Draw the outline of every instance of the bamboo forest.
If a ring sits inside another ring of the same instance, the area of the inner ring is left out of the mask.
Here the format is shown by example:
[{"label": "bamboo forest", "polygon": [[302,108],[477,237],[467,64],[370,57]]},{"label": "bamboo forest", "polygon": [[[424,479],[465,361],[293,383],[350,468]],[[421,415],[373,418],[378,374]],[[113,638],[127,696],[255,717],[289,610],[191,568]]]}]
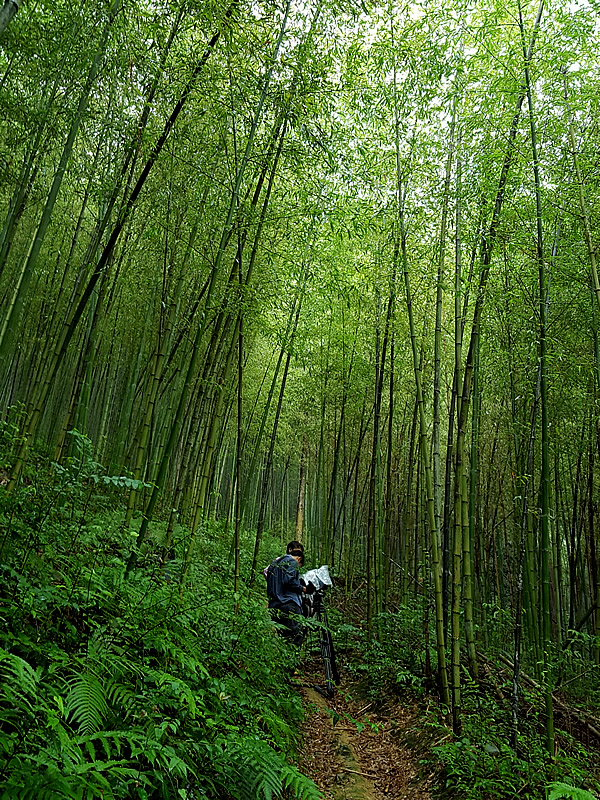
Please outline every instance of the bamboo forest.
[{"label": "bamboo forest", "polygon": [[[403,800],[600,798],[600,96],[600,0],[0,0],[0,800]],[[295,614],[277,592],[282,580],[293,595]]]}]

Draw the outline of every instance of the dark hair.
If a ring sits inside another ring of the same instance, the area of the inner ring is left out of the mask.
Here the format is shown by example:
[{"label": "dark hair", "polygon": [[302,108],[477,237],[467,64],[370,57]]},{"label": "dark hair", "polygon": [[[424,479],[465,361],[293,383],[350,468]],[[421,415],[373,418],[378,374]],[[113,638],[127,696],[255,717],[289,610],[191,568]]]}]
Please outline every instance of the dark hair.
[{"label": "dark hair", "polygon": [[303,544],[296,540],[291,540],[287,545],[286,550],[286,554],[299,557],[300,561],[300,566],[304,566],[304,549]]}]

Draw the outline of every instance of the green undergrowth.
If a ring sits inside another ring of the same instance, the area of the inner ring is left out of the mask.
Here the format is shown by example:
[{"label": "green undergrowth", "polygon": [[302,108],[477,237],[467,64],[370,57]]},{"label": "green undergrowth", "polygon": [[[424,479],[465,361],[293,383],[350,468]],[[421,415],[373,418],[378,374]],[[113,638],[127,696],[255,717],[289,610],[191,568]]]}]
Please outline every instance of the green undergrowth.
[{"label": "green undergrowth", "polygon": [[134,538],[121,527],[128,479],[103,475],[82,447],[64,468],[38,466],[29,470],[24,484],[9,496],[2,488],[1,524],[0,629],[0,799],[5,800],[47,800],[100,798],[266,800],[279,797],[316,800],[320,797],[315,785],[290,764],[302,715],[301,701],[289,687],[290,658],[265,611],[262,585],[255,593],[233,594],[229,533],[215,525],[201,532],[196,559],[184,589],[176,579],[188,533],[179,529],[175,560],[162,564],[158,524],[133,573],[125,580],[125,566]]},{"label": "green undergrowth", "polygon": [[[566,798],[589,800],[600,796],[600,752],[585,748],[575,735],[559,729],[557,733],[558,752],[554,761],[549,758],[544,746],[543,698],[523,687],[518,745],[516,751],[511,745],[510,677],[499,662],[494,686],[488,682],[474,683],[465,670],[462,677],[463,733],[457,738],[452,732],[447,711],[439,706],[439,695],[432,674],[435,669],[435,653],[432,645],[428,655],[423,632],[422,609],[408,605],[393,613],[382,614],[376,622],[378,637],[371,641],[362,627],[341,623],[336,630],[336,647],[345,654],[348,670],[360,695],[371,701],[372,707],[384,709],[392,701],[407,698],[420,704],[422,711],[420,730],[412,743],[423,759],[423,770],[439,774],[437,796],[439,800],[515,800],[540,800]],[[556,724],[560,728],[561,719],[557,714]]]}]

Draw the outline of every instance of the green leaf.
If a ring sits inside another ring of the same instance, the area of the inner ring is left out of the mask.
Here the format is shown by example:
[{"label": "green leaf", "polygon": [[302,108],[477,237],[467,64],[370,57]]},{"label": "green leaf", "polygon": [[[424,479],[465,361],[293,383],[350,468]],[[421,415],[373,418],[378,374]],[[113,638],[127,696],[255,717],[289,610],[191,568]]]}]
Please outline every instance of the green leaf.
[{"label": "green leaf", "polygon": [[548,800],[595,800],[595,795],[586,790],[577,788],[567,784],[559,782],[556,782],[548,785],[550,792],[548,796]]},{"label": "green leaf", "polygon": [[66,699],[65,706],[67,713],[78,725],[80,733],[87,734],[94,733],[100,729],[108,711],[108,705],[106,692],[95,673],[88,669],[73,678],[69,682],[69,692]]}]

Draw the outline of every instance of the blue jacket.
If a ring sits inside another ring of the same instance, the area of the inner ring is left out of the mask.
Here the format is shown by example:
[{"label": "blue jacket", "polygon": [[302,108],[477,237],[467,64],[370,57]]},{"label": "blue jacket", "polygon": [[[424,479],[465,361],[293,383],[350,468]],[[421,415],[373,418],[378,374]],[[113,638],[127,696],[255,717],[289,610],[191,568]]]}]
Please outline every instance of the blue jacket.
[{"label": "blue jacket", "polygon": [[303,589],[299,576],[299,567],[297,561],[290,555],[286,554],[274,560],[265,572],[267,580],[268,608],[281,608],[301,614],[302,610],[301,600]]}]

